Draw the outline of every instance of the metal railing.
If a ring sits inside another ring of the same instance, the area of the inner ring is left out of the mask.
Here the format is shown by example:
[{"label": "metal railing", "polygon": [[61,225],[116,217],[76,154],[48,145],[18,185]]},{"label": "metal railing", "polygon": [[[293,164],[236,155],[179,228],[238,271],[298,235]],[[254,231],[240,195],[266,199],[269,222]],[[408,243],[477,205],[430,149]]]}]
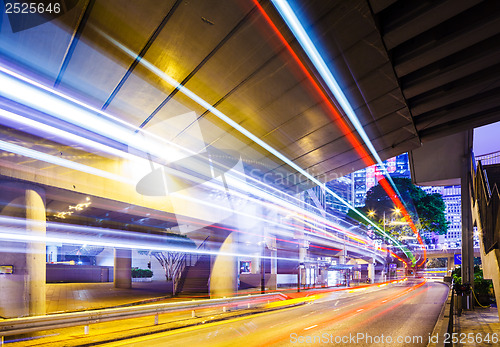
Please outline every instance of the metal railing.
[{"label": "metal railing", "polygon": [[[207,240],[211,237],[208,235],[197,248],[197,253],[184,253],[182,264],[179,264],[179,268],[175,275],[175,279],[173,282],[173,295],[177,294],[178,287],[181,281],[184,270],[187,266],[195,266],[198,261],[202,256],[207,255],[199,251],[208,249],[207,244],[208,244]],[[208,287],[210,280],[210,276],[208,279]]]},{"label": "metal railing", "polygon": [[226,312],[226,307],[239,304],[246,304],[243,308],[250,308],[252,304],[256,305],[273,301],[288,299],[283,293],[273,293],[271,294],[251,295],[238,297],[215,299],[211,299],[183,302],[156,304],[95,310],[79,312],[54,314],[50,315],[19,318],[0,320],[0,345],[4,336],[8,336],[62,328],[80,326],[84,326],[86,335],[89,329],[88,326],[96,323],[149,316],[155,316],[154,325],[158,325],[158,315],[166,313],[192,310],[192,317],[195,317],[195,310],[206,308],[210,308],[223,306],[223,312]]},{"label": "metal railing", "polygon": [[186,265],[192,266],[196,265],[196,264],[200,257],[204,256],[206,254],[204,254],[199,251],[208,249],[207,245],[207,241],[210,237],[210,235],[209,234],[197,248],[198,253],[187,253],[186,258]]}]

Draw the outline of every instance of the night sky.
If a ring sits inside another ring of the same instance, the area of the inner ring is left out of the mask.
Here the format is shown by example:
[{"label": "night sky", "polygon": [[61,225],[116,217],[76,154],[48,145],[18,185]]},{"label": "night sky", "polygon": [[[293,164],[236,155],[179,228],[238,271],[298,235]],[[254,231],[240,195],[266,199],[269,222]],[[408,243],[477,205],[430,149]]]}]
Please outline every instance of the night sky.
[{"label": "night sky", "polygon": [[490,153],[500,151],[500,122],[496,122],[485,126],[474,129],[473,142],[473,147],[474,155],[476,156]]}]

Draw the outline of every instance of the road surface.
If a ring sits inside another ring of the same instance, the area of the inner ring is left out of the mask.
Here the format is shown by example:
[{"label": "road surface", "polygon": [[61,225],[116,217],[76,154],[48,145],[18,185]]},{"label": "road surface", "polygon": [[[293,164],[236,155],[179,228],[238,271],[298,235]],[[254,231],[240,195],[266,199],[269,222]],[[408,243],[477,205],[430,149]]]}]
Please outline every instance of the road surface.
[{"label": "road surface", "polygon": [[426,346],[447,295],[448,287],[443,283],[413,279],[401,283],[361,290],[334,292],[321,297],[309,304],[291,308],[221,321],[105,344],[107,346],[239,346],[245,347],[260,346],[336,345],[341,346],[370,346],[374,345],[401,346]]}]

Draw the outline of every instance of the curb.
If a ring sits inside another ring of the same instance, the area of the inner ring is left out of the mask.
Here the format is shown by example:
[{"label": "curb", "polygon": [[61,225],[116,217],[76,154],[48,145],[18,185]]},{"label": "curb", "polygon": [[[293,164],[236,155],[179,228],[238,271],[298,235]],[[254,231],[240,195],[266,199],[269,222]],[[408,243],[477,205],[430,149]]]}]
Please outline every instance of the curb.
[{"label": "curb", "polygon": [[438,335],[438,342],[429,342],[426,347],[435,347],[444,346],[444,341],[439,342],[440,338],[445,336],[446,331],[447,333],[449,318],[450,320],[449,313],[451,302],[451,296],[453,292],[450,287],[446,282],[442,282],[448,286],[448,294],[446,302],[443,305],[439,316],[437,320],[433,330],[430,337]]},{"label": "curb", "polygon": [[93,346],[121,341],[165,332],[178,330],[191,327],[202,326],[205,324],[243,317],[290,308],[307,304],[304,302],[278,307],[268,308],[261,308],[230,311],[226,313],[221,313],[214,317],[206,316],[169,321],[158,325],[151,325],[140,328],[134,333],[130,335],[130,331],[122,331],[112,332],[107,336],[98,335],[80,336],[74,340],[71,336],[64,340],[49,340],[45,341],[38,340],[37,346],[41,342],[46,345],[59,346],[78,346],[82,347],[89,346]]}]

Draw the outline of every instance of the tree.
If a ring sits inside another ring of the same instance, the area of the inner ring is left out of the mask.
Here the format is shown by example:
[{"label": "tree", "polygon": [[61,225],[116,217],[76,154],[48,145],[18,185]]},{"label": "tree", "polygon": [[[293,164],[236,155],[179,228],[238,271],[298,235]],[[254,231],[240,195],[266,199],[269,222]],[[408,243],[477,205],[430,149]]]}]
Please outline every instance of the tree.
[{"label": "tree", "polygon": [[[392,178],[399,194],[400,200],[404,203],[407,210],[415,224],[420,231],[433,232],[437,234],[446,234],[448,225],[444,214],[445,204],[440,194],[428,194],[420,188],[414,185],[409,178]],[[373,187],[368,191],[366,196],[365,205],[361,210],[366,216],[377,221],[381,228],[384,229],[384,221],[386,232],[397,236],[404,235],[412,235],[413,233],[409,226],[404,224],[404,218],[400,211],[396,209],[392,201],[380,184]],[[349,211],[348,216],[366,224],[366,222],[353,211]],[[385,212],[385,221],[383,217]]]},{"label": "tree", "polygon": [[165,276],[167,281],[172,281],[173,289],[173,294],[175,295],[177,287],[177,282],[184,267],[183,263],[186,254],[192,249],[196,249],[195,243],[190,239],[185,236],[176,234],[169,233],[164,235],[162,245],[176,250],[166,250],[162,251],[150,250],[141,250],[137,252],[140,254],[154,256],[165,271]]},{"label": "tree", "polygon": [[441,235],[446,234],[448,227],[448,223],[446,220],[444,212],[445,210],[445,204],[440,194],[435,193],[433,194],[429,194],[420,199],[415,202],[418,215],[422,228],[426,230],[434,232]]},{"label": "tree", "polygon": [[184,252],[162,251],[161,252],[157,251],[151,251],[151,255],[155,257],[163,268],[165,272],[165,276],[167,281],[171,281],[175,279],[181,267],[181,262],[184,258],[185,254]]}]

